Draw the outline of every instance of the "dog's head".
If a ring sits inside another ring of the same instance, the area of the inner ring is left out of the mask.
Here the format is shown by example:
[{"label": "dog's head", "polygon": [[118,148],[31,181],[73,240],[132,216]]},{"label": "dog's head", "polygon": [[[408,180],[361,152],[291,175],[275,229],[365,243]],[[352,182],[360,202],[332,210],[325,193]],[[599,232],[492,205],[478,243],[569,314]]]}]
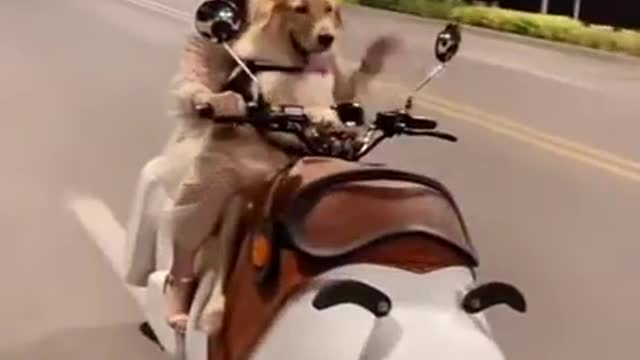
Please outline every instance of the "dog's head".
[{"label": "dog's head", "polygon": [[250,22],[256,24],[261,23],[265,25],[274,22],[278,22],[283,30],[292,42],[294,47],[307,53],[319,53],[328,50],[332,47],[338,30],[342,25],[342,20],[337,0],[253,0],[253,7],[250,11]]}]

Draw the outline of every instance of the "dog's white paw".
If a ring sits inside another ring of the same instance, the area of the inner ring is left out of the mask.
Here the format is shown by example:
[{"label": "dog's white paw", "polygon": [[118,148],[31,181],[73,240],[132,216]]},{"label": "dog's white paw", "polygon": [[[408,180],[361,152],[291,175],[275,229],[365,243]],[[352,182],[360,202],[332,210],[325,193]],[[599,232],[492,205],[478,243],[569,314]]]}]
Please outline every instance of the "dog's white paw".
[{"label": "dog's white paw", "polygon": [[368,74],[375,75],[381,72],[388,57],[399,51],[402,47],[402,41],[397,37],[390,35],[385,35],[377,38],[369,45],[361,62],[362,66],[361,70]]},{"label": "dog's white paw", "polygon": [[327,128],[334,127],[342,125],[342,124],[337,114],[333,109],[324,107],[305,107],[305,112],[313,124],[320,128]]}]

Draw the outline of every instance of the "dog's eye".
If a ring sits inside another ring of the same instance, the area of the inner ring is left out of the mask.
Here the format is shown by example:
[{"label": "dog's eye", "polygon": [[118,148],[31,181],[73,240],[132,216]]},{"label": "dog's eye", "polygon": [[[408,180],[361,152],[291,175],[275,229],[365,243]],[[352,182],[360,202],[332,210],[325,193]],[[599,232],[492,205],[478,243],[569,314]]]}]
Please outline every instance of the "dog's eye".
[{"label": "dog's eye", "polygon": [[334,10],[333,6],[329,5],[327,5],[327,7],[325,9],[326,13],[332,13]]},{"label": "dog's eye", "polygon": [[298,5],[294,7],[294,11],[299,14],[307,14],[309,10],[308,6],[303,4],[304,5]]}]

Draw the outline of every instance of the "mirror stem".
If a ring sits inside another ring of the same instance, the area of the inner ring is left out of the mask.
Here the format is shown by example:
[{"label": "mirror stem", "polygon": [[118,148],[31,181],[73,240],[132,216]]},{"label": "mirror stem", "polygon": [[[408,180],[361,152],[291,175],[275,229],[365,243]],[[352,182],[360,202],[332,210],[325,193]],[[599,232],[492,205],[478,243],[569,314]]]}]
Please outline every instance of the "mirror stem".
[{"label": "mirror stem", "polygon": [[262,105],[261,102],[261,98],[260,94],[262,93],[260,87],[260,83],[256,77],[247,66],[243,60],[239,58],[230,46],[226,43],[222,43],[222,45],[227,52],[241,68],[250,78],[254,85],[253,90],[253,96],[258,105]]},{"label": "mirror stem", "polygon": [[232,56],[234,60],[243,70],[251,79],[253,81],[257,83],[258,83],[258,80],[248,67],[246,65],[235,53],[227,43],[222,44],[227,52]]},{"label": "mirror stem", "polygon": [[417,93],[442,71],[445,69],[446,65],[445,63],[440,63],[419,83],[406,100],[404,110],[408,111],[412,108],[413,104],[413,99]]}]

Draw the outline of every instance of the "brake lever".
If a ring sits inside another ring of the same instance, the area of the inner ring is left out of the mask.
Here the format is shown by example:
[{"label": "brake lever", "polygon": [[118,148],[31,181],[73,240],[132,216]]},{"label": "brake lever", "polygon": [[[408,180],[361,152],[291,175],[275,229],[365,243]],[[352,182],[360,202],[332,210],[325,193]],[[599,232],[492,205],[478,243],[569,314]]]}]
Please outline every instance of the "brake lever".
[{"label": "brake lever", "polygon": [[427,130],[432,130],[438,127],[438,122],[434,120],[424,117],[413,116],[408,114],[405,114],[402,121],[407,127],[412,129]]},{"label": "brake lever", "polygon": [[439,131],[422,131],[410,130],[406,130],[405,129],[404,134],[408,135],[421,136],[428,136],[433,137],[452,142],[457,142],[458,138],[455,136],[451,134]]}]

